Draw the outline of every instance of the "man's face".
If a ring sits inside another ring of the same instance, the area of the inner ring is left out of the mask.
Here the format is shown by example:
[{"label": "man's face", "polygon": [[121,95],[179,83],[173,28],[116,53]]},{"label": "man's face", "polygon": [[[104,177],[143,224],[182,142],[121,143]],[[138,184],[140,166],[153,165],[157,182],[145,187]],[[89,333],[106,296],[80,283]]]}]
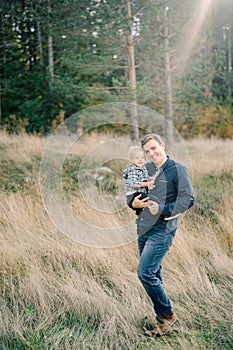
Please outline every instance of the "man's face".
[{"label": "man's face", "polygon": [[156,140],[152,139],[145,144],[144,144],[143,148],[146,153],[151,161],[157,166],[155,167],[160,167],[166,160],[167,158],[165,150],[165,146],[162,142],[162,144],[159,144]]}]

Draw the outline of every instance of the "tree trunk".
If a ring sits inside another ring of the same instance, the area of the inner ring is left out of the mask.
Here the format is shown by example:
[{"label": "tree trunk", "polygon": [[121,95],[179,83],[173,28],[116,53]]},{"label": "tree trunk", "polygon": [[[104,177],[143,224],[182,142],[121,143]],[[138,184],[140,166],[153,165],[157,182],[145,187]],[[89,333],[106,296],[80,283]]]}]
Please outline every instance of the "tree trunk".
[{"label": "tree trunk", "polygon": [[[6,83],[6,68],[5,70],[6,64],[6,57],[5,50],[3,50],[2,57],[3,76],[3,89],[2,88],[2,84],[0,84],[0,128],[1,130],[2,120],[2,99],[3,91],[4,89],[5,91]],[[4,17],[2,13],[1,16],[1,30],[2,28],[1,37],[2,35],[1,44],[3,48],[5,45],[5,39],[4,22]]]},{"label": "tree trunk", "polygon": [[[130,107],[131,130],[131,136],[132,140],[137,141],[139,140],[138,122],[137,113],[137,105],[136,84],[136,72],[135,63],[134,46],[134,42],[133,38],[132,29],[131,32],[128,36],[127,41],[128,58],[128,62],[129,70],[128,68],[130,85],[132,92],[132,99]],[[131,21],[132,17],[131,10],[131,4],[129,0],[127,0],[127,9],[128,11],[127,16],[129,21]]]},{"label": "tree trunk", "polygon": [[49,80],[50,92],[52,92],[53,88],[54,70],[54,63],[53,44],[53,40],[51,26],[51,4],[50,0],[48,0],[48,56],[49,74]]},{"label": "tree trunk", "polygon": [[40,62],[40,66],[43,67],[43,46],[42,42],[41,29],[40,22],[38,19],[37,23],[38,43],[39,48]]},{"label": "tree trunk", "polygon": [[231,25],[228,25],[229,29],[228,30],[228,101],[229,109],[231,112],[232,104],[232,92],[231,85],[232,61],[232,55],[231,48],[232,50],[231,39],[231,34],[232,30],[231,29]]},{"label": "tree trunk", "polygon": [[173,118],[172,97],[172,86],[171,77],[170,56],[170,48],[169,37],[170,33],[169,32],[168,13],[169,9],[166,7],[164,14],[165,19],[164,36],[165,58],[165,84],[166,94],[165,98],[166,102],[166,116],[165,116],[168,123],[167,122],[166,135],[166,140],[168,147],[172,147],[174,139],[173,132]]}]

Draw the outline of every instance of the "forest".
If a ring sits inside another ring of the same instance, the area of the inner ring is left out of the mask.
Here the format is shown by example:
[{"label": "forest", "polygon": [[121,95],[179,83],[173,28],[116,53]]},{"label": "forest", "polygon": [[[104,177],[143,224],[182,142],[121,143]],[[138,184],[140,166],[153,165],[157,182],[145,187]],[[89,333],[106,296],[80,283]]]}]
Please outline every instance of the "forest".
[{"label": "forest", "polygon": [[[162,115],[173,124],[184,138],[200,136],[204,137],[233,138],[233,118],[232,114],[233,82],[232,64],[233,52],[233,2],[229,0],[132,0],[13,0],[1,0],[0,14],[0,107],[1,129],[9,133],[25,132],[41,135],[45,135],[51,132],[62,122],[77,112],[98,104],[120,102],[132,102],[151,108]],[[80,118],[74,128],[88,129],[88,123]]]}]

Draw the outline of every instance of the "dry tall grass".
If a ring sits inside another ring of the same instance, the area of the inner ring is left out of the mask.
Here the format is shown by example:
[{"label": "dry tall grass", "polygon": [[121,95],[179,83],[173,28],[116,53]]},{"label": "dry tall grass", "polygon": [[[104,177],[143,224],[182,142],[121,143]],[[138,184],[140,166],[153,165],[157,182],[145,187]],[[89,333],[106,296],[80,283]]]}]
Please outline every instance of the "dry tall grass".
[{"label": "dry tall grass", "polygon": [[[232,193],[224,193],[221,206],[214,212],[214,220],[201,215],[201,211],[193,209],[181,221],[174,244],[164,263],[164,278],[167,291],[173,301],[174,307],[180,319],[180,325],[170,337],[152,339],[143,337],[143,327],[153,325],[154,317],[151,304],[137,278],[136,273],[138,258],[135,233],[135,241],[122,247],[107,249],[96,249],[80,245],[61,234],[54,226],[45,212],[37,184],[30,184],[24,190],[13,193],[0,192],[1,217],[0,222],[1,245],[0,250],[1,263],[0,272],[1,291],[0,332],[1,349],[74,349],[110,349],[114,350],[149,349],[232,349],[232,279],[233,263],[232,259],[233,243],[232,221],[233,207]],[[191,155],[195,185],[206,174],[218,175],[233,166],[233,157],[229,152],[233,145],[233,141],[201,140],[194,140],[186,143]],[[27,135],[11,137],[2,135],[0,147],[2,160],[19,165],[40,157],[46,140]],[[74,198],[73,208],[85,218],[94,222],[101,221],[99,216],[79,207]],[[32,169],[34,177],[38,176],[38,163]],[[123,218],[117,215],[110,219],[118,223]]]}]

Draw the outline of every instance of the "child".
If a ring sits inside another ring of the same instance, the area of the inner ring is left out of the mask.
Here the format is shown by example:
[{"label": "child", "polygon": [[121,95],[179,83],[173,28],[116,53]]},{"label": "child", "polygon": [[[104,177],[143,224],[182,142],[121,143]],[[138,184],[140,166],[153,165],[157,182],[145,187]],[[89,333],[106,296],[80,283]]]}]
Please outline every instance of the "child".
[{"label": "child", "polygon": [[[124,192],[127,197],[127,200],[132,200],[136,195],[142,194],[141,198],[148,197],[147,192],[148,194],[148,189],[152,189],[153,185],[154,177],[148,177],[148,173],[145,164],[145,154],[143,150],[140,146],[131,146],[129,152],[130,166],[123,171],[123,177],[126,179]],[[140,210],[136,212],[137,216]]]}]

